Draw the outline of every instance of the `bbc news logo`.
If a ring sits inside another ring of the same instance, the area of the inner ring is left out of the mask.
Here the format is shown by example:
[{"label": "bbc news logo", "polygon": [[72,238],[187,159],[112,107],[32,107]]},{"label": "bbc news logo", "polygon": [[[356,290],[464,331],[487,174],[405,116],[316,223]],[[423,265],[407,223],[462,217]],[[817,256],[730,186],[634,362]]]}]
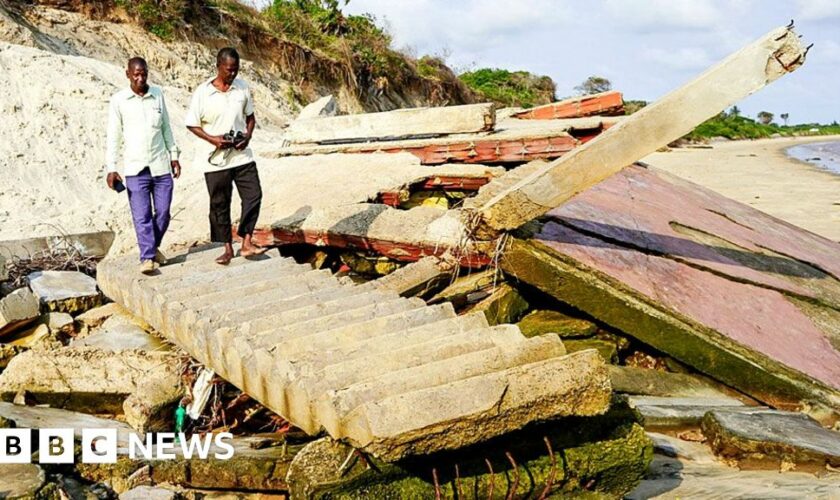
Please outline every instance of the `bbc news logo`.
[{"label": "bbc news logo", "polygon": [[[143,436],[133,433],[129,433],[126,452],[130,459],[166,460],[181,457],[188,459],[194,458],[227,460],[233,457],[232,433],[224,433],[187,436],[183,433],[148,433]],[[37,462],[41,464],[72,464],[76,460],[74,429],[50,428],[37,430],[29,429],[0,429],[0,464],[19,463],[33,463],[33,454],[37,452]],[[119,445],[117,429],[81,429],[81,463],[110,464],[116,463]],[[33,439],[33,433],[38,436]]]}]

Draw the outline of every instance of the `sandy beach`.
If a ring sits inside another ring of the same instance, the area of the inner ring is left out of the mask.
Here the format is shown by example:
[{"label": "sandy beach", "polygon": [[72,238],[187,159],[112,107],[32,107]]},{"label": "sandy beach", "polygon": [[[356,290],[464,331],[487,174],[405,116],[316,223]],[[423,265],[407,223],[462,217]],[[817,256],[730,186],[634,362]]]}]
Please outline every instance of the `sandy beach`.
[{"label": "sandy beach", "polygon": [[835,241],[840,241],[840,175],[833,174],[808,163],[791,158],[785,153],[786,149],[796,145],[840,140],[840,136],[821,136],[817,137],[787,138],[712,143],[711,148],[677,148],[667,152],[659,152],[646,157],[643,161],[653,166],[714,190],[726,196],[750,205],[757,209]]}]

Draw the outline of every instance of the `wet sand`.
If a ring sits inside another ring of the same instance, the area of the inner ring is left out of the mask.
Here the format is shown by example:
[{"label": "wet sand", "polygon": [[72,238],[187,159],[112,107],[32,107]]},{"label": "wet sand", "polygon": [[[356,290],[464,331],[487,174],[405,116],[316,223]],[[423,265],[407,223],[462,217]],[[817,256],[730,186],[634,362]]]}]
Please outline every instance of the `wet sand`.
[{"label": "wet sand", "polygon": [[666,152],[658,152],[646,157],[643,161],[655,167],[679,176],[749,205],[757,209],[835,241],[840,241],[840,176],[805,162],[789,157],[784,150],[793,146],[813,142],[840,141],[840,136],[818,136],[820,137],[767,139],[751,141],[732,141],[712,144],[710,149],[702,148],[676,148]]}]

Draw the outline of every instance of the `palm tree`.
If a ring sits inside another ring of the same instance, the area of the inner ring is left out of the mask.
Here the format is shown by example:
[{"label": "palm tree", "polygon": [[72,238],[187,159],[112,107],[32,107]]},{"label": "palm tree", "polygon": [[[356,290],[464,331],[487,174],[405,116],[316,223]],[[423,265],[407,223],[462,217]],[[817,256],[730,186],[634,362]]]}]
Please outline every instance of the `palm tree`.
[{"label": "palm tree", "polygon": [[780,113],[780,118],[784,121],[786,128],[788,125],[789,113],[782,113],[781,115]]},{"label": "palm tree", "polygon": [[771,123],[774,117],[774,114],[766,111],[760,111],[757,115],[758,120],[759,120],[762,124],[767,125]]}]

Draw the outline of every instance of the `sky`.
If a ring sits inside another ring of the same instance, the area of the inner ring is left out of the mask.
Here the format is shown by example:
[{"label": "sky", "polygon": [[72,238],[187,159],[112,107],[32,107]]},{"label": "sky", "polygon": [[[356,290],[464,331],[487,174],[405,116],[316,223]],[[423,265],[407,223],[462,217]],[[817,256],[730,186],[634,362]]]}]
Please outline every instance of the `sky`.
[{"label": "sky", "polygon": [[840,0],[424,0],[351,0],[341,9],[348,14],[371,13],[391,33],[395,47],[416,55],[441,55],[456,72],[486,67],[521,70],[551,77],[557,83],[557,98],[575,94],[573,88],[591,75],[607,77],[626,99],[654,100],[688,81],[719,60],[775,28],[795,20],[797,31],[807,43],[814,43],[804,66],[737,104],[745,116],[755,117],[760,110],[776,114],[789,113],[791,124],[840,121]]}]

